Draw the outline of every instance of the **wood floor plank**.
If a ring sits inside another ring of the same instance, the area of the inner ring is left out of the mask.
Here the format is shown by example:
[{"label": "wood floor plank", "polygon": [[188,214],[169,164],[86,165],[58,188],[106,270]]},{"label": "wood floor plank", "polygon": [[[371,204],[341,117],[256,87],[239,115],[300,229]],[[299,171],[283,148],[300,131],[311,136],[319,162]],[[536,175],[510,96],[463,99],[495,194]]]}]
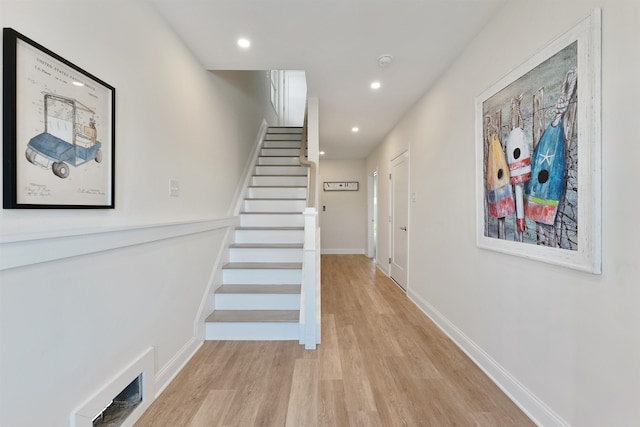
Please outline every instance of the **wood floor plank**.
[{"label": "wood floor plank", "polygon": [[381,427],[385,426],[380,418],[378,411],[349,411],[349,426],[358,427]]},{"label": "wood floor plank", "polygon": [[188,427],[210,427],[222,425],[221,422],[224,418],[235,396],[236,392],[235,390],[210,390],[203,402],[200,406],[188,425]]},{"label": "wood floor plank", "polygon": [[361,411],[375,411],[376,407],[369,379],[363,361],[363,356],[360,350],[356,336],[353,330],[353,326],[349,325],[338,330],[341,353],[341,361],[343,372],[347,406],[352,410]]},{"label": "wood floor plank", "polygon": [[322,332],[323,330],[322,344],[317,349],[319,364],[319,371],[320,379],[324,380],[339,379],[343,379],[340,349],[335,324],[335,316],[332,314],[325,314],[322,319]]},{"label": "wood floor plank", "polygon": [[349,425],[349,419],[345,396],[344,384],[342,380],[336,380],[331,379],[327,380],[320,380],[318,388],[318,403],[317,426],[342,426]]},{"label": "wood floor plank", "polygon": [[317,426],[317,405],[318,383],[318,366],[317,359],[299,359],[295,361],[295,365],[286,420],[286,427]]},{"label": "wood floor plank", "polygon": [[277,351],[271,365],[265,375],[265,379],[263,392],[266,398],[263,399],[257,414],[255,426],[284,426],[286,422],[290,393],[294,376],[295,361],[299,359],[306,353],[314,353],[312,352],[305,352],[301,346],[294,342],[287,342],[285,341],[276,343]]},{"label": "wood floor plank", "polygon": [[277,347],[267,342],[250,342],[244,341],[241,346],[242,350],[236,353],[235,363],[231,367],[227,377],[219,383],[225,388],[235,388],[237,392],[235,398],[230,406],[224,421],[224,426],[241,426],[256,425],[258,414],[263,402],[270,399],[267,373],[273,365]]},{"label": "wood floor plank", "polygon": [[207,341],[135,425],[136,427],[263,426],[267,427],[298,426],[440,426],[525,427],[534,425],[518,407],[417,307],[410,301],[402,290],[362,255],[322,255],[322,343],[317,351],[307,351],[296,342]]}]

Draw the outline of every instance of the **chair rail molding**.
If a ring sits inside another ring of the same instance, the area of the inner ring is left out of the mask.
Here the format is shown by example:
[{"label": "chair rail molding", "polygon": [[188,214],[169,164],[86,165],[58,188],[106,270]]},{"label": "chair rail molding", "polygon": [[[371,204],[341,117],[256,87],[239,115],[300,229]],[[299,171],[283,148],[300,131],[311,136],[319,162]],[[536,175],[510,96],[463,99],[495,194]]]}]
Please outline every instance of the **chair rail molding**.
[{"label": "chair rail molding", "polygon": [[7,236],[0,237],[0,271],[51,261],[120,248],[211,231],[234,226],[238,223],[238,217],[226,217],[218,219],[152,224],[134,226],[93,228]]}]

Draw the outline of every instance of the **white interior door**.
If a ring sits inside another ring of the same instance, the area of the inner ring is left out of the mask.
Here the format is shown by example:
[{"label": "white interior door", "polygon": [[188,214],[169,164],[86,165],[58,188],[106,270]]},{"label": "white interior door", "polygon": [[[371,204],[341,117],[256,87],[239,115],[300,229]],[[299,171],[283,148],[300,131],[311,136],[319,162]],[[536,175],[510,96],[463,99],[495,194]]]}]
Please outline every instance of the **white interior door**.
[{"label": "white interior door", "polygon": [[390,187],[391,191],[390,240],[391,244],[390,259],[390,277],[406,290],[407,286],[408,255],[409,189],[409,155],[406,151],[391,161],[391,168]]}]

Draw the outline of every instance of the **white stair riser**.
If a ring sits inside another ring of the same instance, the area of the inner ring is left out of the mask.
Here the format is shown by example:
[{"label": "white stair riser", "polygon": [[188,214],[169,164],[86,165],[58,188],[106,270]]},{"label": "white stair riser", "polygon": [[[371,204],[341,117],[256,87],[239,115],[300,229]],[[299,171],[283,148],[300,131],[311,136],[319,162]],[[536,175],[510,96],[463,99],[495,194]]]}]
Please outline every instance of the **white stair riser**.
[{"label": "white stair riser", "polygon": [[302,134],[302,128],[300,127],[270,127],[267,132],[267,134],[276,134],[281,133],[279,134],[287,133],[298,134]]},{"label": "white stair riser", "polygon": [[223,269],[223,284],[262,284],[266,285],[273,284],[301,284],[301,269]]},{"label": "white stair riser", "polygon": [[301,248],[230,248],[229,257],[229,262],[280,262],[289,263],[293,262],[298,263],[303,261],[303,252]]},{"label": "white stair riser", "polygon": [[290,199],[299,198],[307,198],[307,187],[251,187],[247,191],[247,197],[252,198],[292,198]]},{"label": "white stair riser", "polygon": [[255,167],[255,175],[291,175],[298,176],[302,175],[306,176],[307,174],[308,168],[303,166],[285,166],[263,165],[259,165]]},{"label": "white stair riser", "polygon": [[301,148],[301,142],[298,140],[288,140],[283,141],[271,140],[271,141],[267,140],[263,142],[262,148],[292,148],[297,149]]},{"label": "white stair riser", "polygon": [[299,322],[206,322],[206,340],[298,340],[300,331]]},{"label": "white stair riser", "polygon": [[[300,214],[271,214],[267,213],[263,214],[259,213],[252,213],[248,214],[240,214],[240,225],[243,227],[300,227],[304,226],[304,217]],[[273,242],[266,241],[262,243],[271,243]]]},{"label": "white stair riser", "polygon": [[276,229],[274,230],[235,230],[235,243],[304,243],[304,230],[284,230]]},{"label": "white stair riser", "polygon": [[300,141],[303,135],[299,134],[283,133],[267,133],[265,136],[265,141],[274,140],[291,140]]},{"label": "white stair riser", "polygon": [[306,207],[307,203],[306,200],[291,200],[283,199],[285,200],[263,199],[258,200],[252,199],[245,199],[243,212],[259,212],[263,213],[270,212],[282,213],[280,212],[302,213]]},{"label": "white stair riser", "polygon": [[272,156],[267,157],[259,157],[258,161],[258,165],[285,165],[298,166],[300,165],[299,161],[299,157],[289,156],[278,157]]},{"label": "white stair riser", "polygon": [[252,185],[255,186],[306,186],[308,182],[307,176],[252,176]]},{"label": "white stair riser", "polygon": [[300,149],[288,148],[262,148],[260,152],[260,156],[274,156],[278,157],[285,156],[300,156]]},{"label": "white stair riser", "polygon": [[215,295],[215,310],[300,310],[300,294],[233,294],[226,293]]}]

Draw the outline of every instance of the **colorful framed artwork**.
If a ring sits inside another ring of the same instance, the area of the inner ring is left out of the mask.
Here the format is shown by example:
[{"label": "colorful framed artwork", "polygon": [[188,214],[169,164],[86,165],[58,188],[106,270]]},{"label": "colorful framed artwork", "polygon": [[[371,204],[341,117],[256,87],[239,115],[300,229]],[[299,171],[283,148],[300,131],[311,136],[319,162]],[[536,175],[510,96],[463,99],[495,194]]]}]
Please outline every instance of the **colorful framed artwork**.
[{"label": "colorful framed artwork", "polygon": [[516,255],[597,274],[601,273],[601,177],[600,142],[601,11],[597,9],[566,33],[557,38],[526,62],[511,72],[476,98],[476,240],[479,247]]},{"label": "colorful framed artwork", "polygon": [[115,89],[111,86],[11,28],[3,28],[3,205],[4,209],[29,208],[114,208],[115,128]]}]

